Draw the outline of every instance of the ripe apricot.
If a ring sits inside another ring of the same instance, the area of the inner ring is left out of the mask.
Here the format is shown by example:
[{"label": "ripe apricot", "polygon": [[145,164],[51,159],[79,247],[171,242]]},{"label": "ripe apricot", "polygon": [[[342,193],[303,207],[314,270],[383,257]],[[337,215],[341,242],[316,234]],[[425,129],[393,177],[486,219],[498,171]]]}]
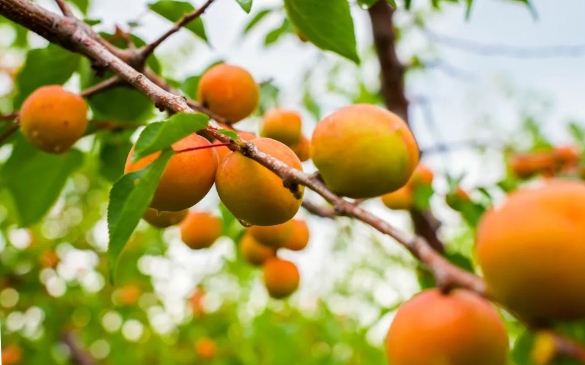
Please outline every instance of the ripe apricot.
[{"label": "ripe apricot", "polygon": [[270,296],[276,299],[282,299],[291,295],[299,287],[300,275],[297,267],[294,263],[275,257],[269,259],[265,262],[263,271],[264,277],[264,284]]},{"label": "ripe apricot", "polygon": [[397,190],[407,183],[419,161],[419,152],[417,143],[407,124],[396,114],[373,105],[363,104],[355,104],[340,109],[327,116],[317,124],[312,137],[312,159],[328,187],[338,194],[352,198],[365,198],[376,197]]},{"label": "ripe apricot", "polygon": [[555,167],[555,160],[554,156],[548,153],[537,153],[533,154],[517,154],[513,156],[510,162],[511,168],[515,175],[522,179],[526,179],[534,175],[543,173],[548,176],[552,175]]},{"label": "ripe apricot", "polygon": [[432,170],[425,164],[421,162],[417,166],[414,171],[409,182],[412,186],[425,186],[432,185],[434,178],[434,174]]},{"label": "ripe apricot", "polygon": [[183,210],[175,212],[166,212],[164,211],[160,212],[156,210],[151,208],[147,208],[147,209],[142,218],[151,225],[157,228],[166,228],[178,224],[185,219],[188,213],[188,209]]},{"label": "ripe apricot", "polygon": [[537,187],[523,188],[510,194],[502,205],[486,212],[478,224],[476,238],[476,254],[489,290],[496,299],[511,310],[528,319],[569,319],[585,317],[585,277],[582,272],[585,265],[585,183],[581,181],[553,179]]},{"label": "ripe apricot", "polygon": [[190,211],[186,218],[180,225],[181,237],[182,241],[189,247],[193,249],[201,249],[210,247],[221,235],[222,231],[222,223],[221,219],[208,212],[196,211]]},{"label": "ripe apricot", "polygon": [[60,261],[59,257],[55,251],[53,250],[45,250],[42,254],[39,259],[40,264],[44,267],[48,267],[55,268],[59,262]]},{"label": "ripe apricot", "polygon": [[296,112],[282,108],[276,108],[265,113],[261,127],[260,136],[275,139],[289,146],[295,145],[301,141],[302,137],[302,123],[301,116]]},{"label": "ripe apricot", "polygon": [[23,135],[31,144],[48,153],[61,154],[67,151],[82,137],[88,126],[87,111],[87,104],[82,97],[66,90],[60,85],[41,86],[28,96],[22,105],[19,116],[20,126]]},{"label": "ripe apricot", "polygon": [[553,155],[560,169],[567,169],[576,168],[578,164],[580,155],[580,151],[576,146],[572,146],[568,145],[569,146],[557,146],[553,151]]},{"label": "ripe apricot", "polygon": [[263,245],[274,248],[279,248],[283,246],[292,236],[294,227],[294,221],[290,220],[284,223],[270,226],[253,226],[248,229],[248,231],[254,239]]},{"label": "ripe apricot", "polygon": [[117,300],[121,305],[130,306],[135,304],[138,300],[141,294],[140,288],[133,284],[129,284],[121,288],[116,291],[116,296]]},{"label": "ripe apricot", "polygon": [[[296,214],[300,207],[304,190],[304,186],[299,186],[296,197],[289,189],[285,187],[281,178],[271,171],[257,162],[245,156],[240,152],[231,152],[223,161],[219,167],[216,176],[216,186],[219,197],[231,213],[240,220],[252,225],[267,226],[284,223],[289,220]],[[250,141],[260,150],[272,156],[290,166],[302,171],[301,162],[291,149],[282,143],[268,138],[258,138]]]},{"label": "ripe apricot", "polygon": [[[213,185],[218,163],[216,154],[213,148],[206,148],[191,151],[176,153],[169,162],[160,180],[151,203],[150,207],[159,211],[181,211],[194,205],[202,199],[210,190]],[[196,134],[192,134],[171,145],[174,151],[179,151],[197,147],[208,146],[212,145],[208,140]],[[142,169],[148,165],[159,156],[160,152],[149,155],[132,164],[133,146],[126,160],[125,173]]]},{"label": "ripe apricot", "polygon": [[190,296],[188,300],[192,311],[195,316],[200,316],[204,313],[204,309],[203,302],[205,295],[205,291],[201,288],[197,288],[195,292]]},{"label": "ripe apricot", "polygon": [[217,351],[217,347],[216,343],[211,338],[204,337],[197,340],[195,344],[195,350],[197,354],[200,358],[207,359],[211,359],[216,355]]},{"label": "ripe apricot", "polygon": [[300,251],[304,249],[308,244],[310,237],[310,232],[306,221],[302,220],[292,220],[294,225],[292,235],[289,240],[285,242],[283,247],[290,250],[296,251]]},{"label": "ripe apricot", "polygon": [[506,330],[497,312],[489,302],[473,293],[465,290],[456,290],[446,295],[441,293],[438,289],[428,289],[418,294],[400,306],[387,334],[386,349],[389,365],[503,365],[507,364],[508,342]]},{"label": "ripe apricot", "polygon": [[5,365],[15,365],[20,363],[22,359],[23,351],[19,346],[15,345],[8,345],[10,346],[3,347],[1,353],[1,359],[0,364]]},{"label": "ripe apricot", "polygon": [[390,209],[395,210],[408,210],[413,207],[413,194],[412,189],[410,185],[406,185],[393,192],[382,195],[381,200],[384,205]]},{"label": "ripe apricot", "polygon": [[[221,163],[227,155],[231,152],[232,152],[228,147],[224,146],[220,147],[215,147],[215,148],[218,158],[219,163]],[[248,141],[257,138],[257,137],[254,133],[243,131],[236,132],[241,140],[242,139]],[[220,141],[216,140],[212,143],[217,144],[223,143]]]},{"label": "ripe apricot", "polygon": [[261,244],[253,238],[251,234],[248,231],[242,238],[240,242],[240,252],[243,258],[250,264],[255,266],[259,266],[263,265],[268,258],[274,257],[276,253],[275,249]]},{"label": "ripe apricot", "polygon": [[227,119],[228,123],[235,123],[249,116],[257,107],[259,102],[260,92],[259,87],[249,72],[242,68],[234,65],[224,64],[218,64],[207,70],[201,77],[198,87],[198,98],[209,110]]},{"label": "ripe apricot", "polygon": [[301,141],[296,144],[290,146],[290,147],[300,160],[301,162],[305,162],[311,158],[311,144],[309,140],[309,139],[304,136],[302,136]]}]

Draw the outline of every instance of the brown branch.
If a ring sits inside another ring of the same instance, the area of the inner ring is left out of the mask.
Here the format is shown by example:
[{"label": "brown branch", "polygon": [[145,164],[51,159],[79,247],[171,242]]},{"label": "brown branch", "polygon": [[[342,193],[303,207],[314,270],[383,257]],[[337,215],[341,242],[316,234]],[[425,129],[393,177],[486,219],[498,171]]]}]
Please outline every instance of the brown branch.
[{"label": "brown branch", "polygon": [[86,352],[86,351],[79,342],[74,333],[70,331],[66,331],[62,336],[62,342],[70,349],[71,358],[75,364],[80,365],[98,365],[92,356]]},{"label": "brown branch", "polygon": [[9,113],[11,114],[1,115],[0,116],[0,121],[11,121],[17,118],[18,117],[18,113]]},{"label": "brown branch", "polygon": [[65,0],[55,0],[55,1],[64,15],[67,17],[74,17],[74,14],[66,3]]},{"label": "brown branch", "polygon": [[103,92],[122,85],[125,83],[118,77],[114,76],[110,78],[103,81],[84,90],[80,94],[82,97],[89,98],[101,92]]},{"label": "brown branch", "polygon": [[333,219],[338,216],[338,215],[334,208],[327,206],[319,205],[309,200],[304,199],[302,203],[303,208],[304,208],[310,213],[320,217]]},{"label": "brown branch", "polygon": [[14,133],[19,129],[19,122],[17,122],[13,124],[1,135],[0,136],[0,146]]},{"label": "brown branch", "polygon": [[215,0],[207,0],[203,6],[196,10],[190,13],[186,14],[170,28],[170,29],[155,40],[142,48],[139,52],[140,57],[143,62],[153,53],[156,48],[168,38],[172,35],[177,32],[183,27],[192,21],[196,19],[202,15],[205,11]]}]

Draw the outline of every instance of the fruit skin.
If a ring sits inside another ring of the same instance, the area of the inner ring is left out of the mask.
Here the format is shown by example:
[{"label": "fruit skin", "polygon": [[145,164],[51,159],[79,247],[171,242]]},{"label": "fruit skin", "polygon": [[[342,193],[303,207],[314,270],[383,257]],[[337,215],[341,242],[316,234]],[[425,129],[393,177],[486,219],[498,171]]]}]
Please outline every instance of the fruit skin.
[{"label": "fruit skin", "polygon": [[[210,191],[214,181],[218,163],[216,154],[213,147],[185,152],[177,153],[171,158],[160,180],[151,203],[150,207],[159,211],[180,211],[191,207],[201,200]],[[212,144],[204,138],[196,134],[192,134],[174,143],[171,147],[176,151],[183,150],[194,147],[208,146]],[[160,155],[160,151],[145,157],[132,164],[133,147],[128,156],[124,172],[126,173],[142,169],[148,165]]]},{"label": "fruit skin", "polygon": [[207,70],[201,77],[198,87],[198,100],[202,102],[204,106],[213,112],[227,119],[227,123],[235,123],[249,116],[257,107],[259,103],[260,93],[259,87],[249,72],[242,68],[234,65],[224,64],[218,64]]},{"label": "fruit skin", "polygon": [[414,206],[413,197],[413,193],[411,185],[406,185],[395,191],[387,194],[382,195],[381,200],[384,205],[390,209],[395,210],[408,210]]},{"label": "fruit skin", "polygon": [[184,220],[188,213],[188,209],[183,210],[175,212],[159,212],[156,210],[148,207],[143,216],[143,219],[152,226],[158,228],[167,228],[174,225],[178,224]]},{"label": "fruit skin", "polygon": [[[219,197],[224,204],[235,217],[252,225],[265,226],[280,224],[292,219],[300,207],[304,190],[303,186],[298,187],[298,198],[287,188],[283,186],[283,181],[275,174],[257,162],[244,156],[239,152],[232,152],[221,162],[216,175],[216,186]],[[271,155],[277,159],[298,170],[302,171],[301,162],[290,148],[278,141],[266,138],[258,138],[250,141],[261,151]]]},{"label": "fruit skin", "polygon": [[25,138],[32,144],[43,151],[54,154],[61,154],[67,152],[84,134],[88,126],[87,111],[87,104],[82,97],[66,90],[60,85],[41,86],[28,96],[22,105],[19,115],[20,128]]},{"label": "fruit skin", "polygon": [[217,347],[216,343],[211,338],[204,337],[197,340],[195,344],[195,350],[197,354],[200,358],[207,359],[211,359],[216,355],[217,351]]},{"label": "fruit skin", "polygon": [[463,290],[456,290],[447,295],[443,294],[437,289],[429,289],[420,293],[401,305],[390,327],[386,340],[386,351],[389,364],[396,365],[503,365],[507,364],[508,340],[506,330],[497,312],[489,302],[473,293]]},{"label": "fruit skin", "polygon": [[425,186],[432,185],[434,178],[434,174],[432,170],[425,164],[421,162],[417,166],[414,171],[408,183],[414,187],[419,186]]},{"label": "fruit skin", "polygon": [[269,259],[265,262],[263,271],[264,277],[264,284],[270,296],[276,299],[282,299],[289,296],[298,289],[300,279],[300,275],[297,266],[292,262],[275,257]]},{"label": "fruit skin", "polygon": [[129,284],[116,291],[116,297],[118,302],[122,305],[127,306],[131,306],[136,304],[141,294],[140,288],[133,284]]},{"label": "fruit skin", "polygon": [[192,249],[202,249],[210,247],[221,235],[222,231],[222,223],[221,219],[208,212],[196,211],[190,211],[186,218],[180,225],[181,239],[186,245]]},{"label": "fruit skin", "polygon": [[246,261],[252,265],[257,266],[261,266],[270,258],[275,257],[276,253],[276,250],[270,247],[261,244],[253,238],[251,234],[248,231],[242,238],[240,242],[240,252],[242,256]]},{"label": "fruit skin", "polygon": [[253,226],[247,229],[248,231],[255,240],[262,245],[274,248],[281,248],[292,236],[295,225],[293,221],[291,220],[281,224],[270,226]]},{"label": "fruit skin", "polygon": [[476,238],[476,255],[490,293],[497,300],[512,311],[529,320],[550,319],[573,319],[585,317],[585,277],[582,272],[585,264],[585,182],[573,180],[552,179],[538,187],[520,189],[510,194],[502,205],[485,213],[478,224]]},{"label": "fruit skin", "polygon": [[302,136],[301,141],[296,144],[290,146],[290,147],[300,160],[302,162],[308,161],[311,157],[311,143],[309,139],[304,136]]},{"label": "fruit skin", "polygon": [[23,351],[19,346],[15,345],[11,345],[7,346],[3,346],[1,352],[1,359],[0,363],[3,365],[15,365],[20,363],[22,359]]},{"label": "fruit skin", "polygon": [[[232,152],[228,147],[224,146],[220,147],[216,147],[214,148],[217,154],[218,160],[220,164],[230,152]],[[243,131],[236,132],[241,140],[242,139],[248,141],[257,138],[257,137],[254,133]],[[223,143],[223,142],[216,140],[212,143],[215,144],[219,144]]]},{"label": "fruit skin", "polygon": [[527,179],[536,174],[541,173],[551,177],[554,173],[555,165],[555,158],[552,154],[546,153],[535,153],[533,154],[517,154],[512,157],[510,164],[513,173],[521,179]]},{"label": "fruit skin", "polygon": [[292,234],[290,238],[284,243],[283,247],[290,250],[297,251],[301,251],[306,247],[309,242],[310,236],[310,232],[306,221],[302,220],[292,220],[294,225]]},{"label": "fruit skin", "polygon": [[294,111],[282,108],[277,108],[267,112],[264,116],[260,132],[260,136],[275,139],[285,144],[290,147],[291,146],[301,142],[302,136],[302,120],[300,115]]},{"label": "fruit skin", "polygon": [[373,105],[363,104],[355,104],[337,110],[318,123],[312,136],[312,158],[315,165],[319,170],[324,181],[333,192],[352,198],[367,198],[376,197],[397,190],[407,183],[419,161],[419,152],[417,143],[410,129],[400,117],[393,113]]}]

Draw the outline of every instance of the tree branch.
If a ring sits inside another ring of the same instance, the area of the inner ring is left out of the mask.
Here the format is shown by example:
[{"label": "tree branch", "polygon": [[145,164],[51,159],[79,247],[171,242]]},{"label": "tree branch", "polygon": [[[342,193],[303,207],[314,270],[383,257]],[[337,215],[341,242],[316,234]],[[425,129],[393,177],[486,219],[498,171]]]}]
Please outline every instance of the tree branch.
[{"label": "tree branch", "polygon": [[15,122],[1,135],[0,136],[0,146],[14,133],[18,130],[19,126],[19,122]]},{"label": "tree branch", "polygon": [[70,331],[66,331],[62,336],[62,342],[69,348],[73,362],[78,365],[97,365],[96,361],[86,352],[78,341],[74,333]]},{"label": "tree branch", "polygon": [[118,76],[114,76],[110,78],[103,81],[84,90],[79,95],[85,98],[90,98],[98,93],[103,92],[116,87],[125,84]]},{"label": "tree branch", "polygon": [[55,0],[55,1],[61,10],[64,16],[65,15],[67,17],[74,17],[74,14],[66,3],[65,0]]},{"label": "tree branch", "polygon": [[18,117],[18,113],[9,113],[11,114],[4,115],[0,115],[0,121],[11,121],[17,118]]}]

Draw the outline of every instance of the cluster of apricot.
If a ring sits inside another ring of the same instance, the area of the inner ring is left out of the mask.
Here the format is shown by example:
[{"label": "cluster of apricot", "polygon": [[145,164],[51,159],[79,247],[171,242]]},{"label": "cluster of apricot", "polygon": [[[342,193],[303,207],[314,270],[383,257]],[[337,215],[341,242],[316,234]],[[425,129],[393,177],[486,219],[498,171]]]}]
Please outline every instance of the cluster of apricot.
[{"label": "cluster of apricot", "polygon": [[579,163],[581,151],[575,146],[566,145],[568,146],[557,146],[549,150],[527,153],[517,153],[512,156],[509,161],[509,166],[514,175],[521,179],[527,179],[534,176],[539,175],[549,178],[561,174],[576,174],[580,173],[579,168]]}]

